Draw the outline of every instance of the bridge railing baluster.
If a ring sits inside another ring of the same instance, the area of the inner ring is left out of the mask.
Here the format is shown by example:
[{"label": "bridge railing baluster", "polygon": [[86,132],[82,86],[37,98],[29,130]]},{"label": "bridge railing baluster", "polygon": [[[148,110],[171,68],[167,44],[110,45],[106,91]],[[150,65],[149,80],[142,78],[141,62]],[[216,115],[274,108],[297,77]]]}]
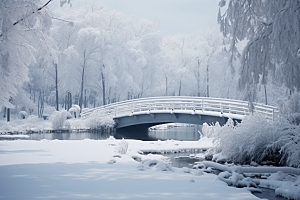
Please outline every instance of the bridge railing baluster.
[{"label": "bridge railing baluster", "polygon": [[[152,111],[157,110],[161,112],[163,110],[180,110],[188,113],[192,113],[189,111],[194,111],[194,114],[197,110],[208,113],[213,112],[227,114],[233,114],[237,115],[244,116],[249,114],[248,103],[244,101],[224,99],[218,98],[196,97],[149,97],[151,98],[133,99],[129,100],[115,103],[99,107],[100,108],[88,109],[80,114],[82,118],[86,118],[90,116],[94,113],[99,113],[95,116],[112,115],[116,117],[131,114],[135,112]],[[277,117],[278,113],[278,109],[272,106],[254,103],[255,108],[255,112],[259,113],[263,115],[268,119],[273,120]]]}]

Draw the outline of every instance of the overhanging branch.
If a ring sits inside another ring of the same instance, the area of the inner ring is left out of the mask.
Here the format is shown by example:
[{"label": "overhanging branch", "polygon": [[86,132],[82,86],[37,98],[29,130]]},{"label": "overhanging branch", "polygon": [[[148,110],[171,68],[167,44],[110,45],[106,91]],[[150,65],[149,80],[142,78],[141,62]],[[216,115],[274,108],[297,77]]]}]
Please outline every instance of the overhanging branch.
[{"label": "overhanging branch", "polygon": [[[35,13],[41,10],[51,2],[53,0],[48,0],[44,5],[40,7],[36,10],[32,12],[23,18],[22,18],[15,22],[13,24],[9,29],[14,26],[21,22],[22,21],[26,18]],[[0,37],[2,37],[3,36],[1,32]]]}]

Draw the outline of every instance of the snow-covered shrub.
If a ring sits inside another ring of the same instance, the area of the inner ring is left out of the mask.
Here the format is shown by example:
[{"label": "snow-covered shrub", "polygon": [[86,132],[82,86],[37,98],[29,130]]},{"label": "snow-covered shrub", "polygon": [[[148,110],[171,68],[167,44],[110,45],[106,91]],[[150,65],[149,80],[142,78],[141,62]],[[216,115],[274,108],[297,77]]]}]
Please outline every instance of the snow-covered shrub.
[{"label": "snow-covered shrub", "polygon": [[128,142],[123,139],[122,140],[116,147],[115,151],[118,153],[122,154],[126,154],[126,153],[128,149]]},{"label": "snow-covered shrub", "polygon": [[269,148],[273,150],[280,149],[279,154],[280,152],[281,156],[280,163],[295,167],[300,167],[300,125],[290,124],[287,120],[286,123],[282,124],[281,131],[281,135],[279,139],[270,145],[269,144]]},{"label": "snow-covered shrub", "polygon": [[280,99],[277,102],[279,109],[281,115],[282,115],[290,121],[290,122],[295,124],[298,125],[300,124],[300,93],[296,93],[292,94],[289,100],[290,101],[284,101]]},{"label": "snow-covered shrub", "polygon": [[53,112],[51,116],[50,115],[50,119],[52,122],[52,128],[55,130],[60,130],[62,129],[67,118],[70,114],[69,112],[65,110],[60,110],[62,111],[57,111]]},{"label": "snow-covered shrub", "polygon": [[219,139],[219,148],[225,156],[227,156],[232,162],[250,163],[252,160],[256,162],[261,162],[266,159],[269,160],[268,156],[273,155],[275,152],[270,152],[266,153],[265,151],[269,145],[278,140],[281,135],[279,131],[275,129],[275,125],[273,121],[268,121],[263,117],[258,114],[255,114],[246,118],[239,124],[234,128],[226,128],[222,129],[222,133]]},{"label": "snow-covered shrub", "polygon": [[216,122],[216,124],[214,125],[210,125],[206,123],[205,122],[202,126],[202,132],[204,136],[209,137],[215,138],[219,135],[217,135],[219,132],[219,130],[221,127],[219,123],[220,122]]},{"label": "snow-covered shrub", "polygon": [[204,123],[202,127],[202,131],[204,136],[210,138],[214,138],[213,143],[214,141],[215,148],[211,149],[206,152],[206,156],[207,155],[211,153],[215,154],[216,153],[220,153],[222,150],[220,144],[220,139],[224,134],[224,132],[230,132],[235,128],[234,123],[235,122],[231,119],[228,119],[227,123],[223,126],[221,127],[219,123],[218,122],[214,125],[209,125],[206,123]]},{"label": "snow-covered shrub", "polygon": [[25,111],[20,111],[19,114],[22,119],[25,119],[26,115],[27,117],[27,112]]},{"label": "snow-covered shrub", "polygon": [[300,131],[298,126],[291,129],[291,124],[286,120],[279,119],[275,121],[269,121],[258,114],[254,114],[254,115],[246,117],[242,122],[234,126],[233,121],[229,120],[225,125],[221,127],[217,124],[216,126],[208,127],[204,124],[203,133],[209,137],[214,137],[214,154],[221,153],[224,157],[233,162],[244,163],[249,163],[253,161],[260,163],[264,161],[271,161],[277,163],[286,164],[292,166],[298,166],[299,158],[299,141],[298,143]]},{"label": "snow-covered shrub", "polygon": [[258,163],[262,163],[265,161],[269,161],[274,164],[288,165],[289,166],[300,167],[300,126],[292,123],[288,120],[283,118],[280,118],[274,121],[270,121],[259,115],[254,113],[254,115],[246,117],[243,121],[235,126],[234,127],[232,121],[229,120],[227,124],[222,127],[218,126],[207,128],[209,127],[205,127],[204,132],[207,136],[214,137],[214,142],[215,146],[213,150],[213,154],[222,153],[220,154],[232,162],[245,163],[249,164],[252,160]]},{"label": "snow-covered shrub", "polygon": [[69,111],[74,118],[79,118],[80,113],[80,109],[79,105],[74,104],[69,110]]},{"label": "snow-covered shrub", "polygon": [[96,129],[100,127],[113,127],[115,125],[115,121],[113,120],[113,116],[109,115],[105,115],[101,112],[94,112],[86,119],[84,119],[85,122],[88,128],[89,127],[91,129]]}]

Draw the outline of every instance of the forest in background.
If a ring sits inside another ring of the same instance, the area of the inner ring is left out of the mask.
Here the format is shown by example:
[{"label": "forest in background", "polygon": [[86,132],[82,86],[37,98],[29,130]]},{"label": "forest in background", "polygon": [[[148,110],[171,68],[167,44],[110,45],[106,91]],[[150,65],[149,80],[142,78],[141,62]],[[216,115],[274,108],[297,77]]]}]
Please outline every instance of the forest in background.
[{"label": "forest in background", "polygon": [[[255,2],[249,1],[247,5],[237,1],[229,1],[228,8],[224,14],[219,14],[218,19],[221,29],[214,27],[208,30],[187,35],[163,36],[159,30],[157,24],[147,20],[138,20],[115,10],[111,10],[93,1],[87,1],[82,7],[72,8],[65,1],[61,1],[62,7],[55,10],[50,10],[44,5],[39,1],[1,1],[1,86],[0,102],[3,114],[6,108],[15,108],[11,111],[17,114],[21,111],[42,116],[43,109],[46,105],[67,109],[73,104],[78,104],[81,108],[98,106],[129,99],[156,96],[205,96],[246,100],[274,105],[277,105],[278,99],[285,103],[291,94],[299,91],[298,85],[289,78],[288,74],[299,76],[299,66],[295,68],[294,73],[289,71],[290,62],[283,63],[284,59],[274,59],[274,54],[266,48],[272,46],[270,40],[263,41],[265,35],[258,35],[258,27],[267,24],[261,34],[270,33],[265,30],[273,24],[270,19],[282,8],[295,8],[293,4],[272,3],[262,7],[263,1]],[[271,10],[267,13],[270,26],[266,22],[262,23],[264,13],[270,6]],[[261,47],[261,52],[253,50],[247,52],[253,45],[249,42]],[[287,15],[291,18],[299,19],[299,15]],[[219,4],[221,8],[227,2],[222,0]],[[293,56],[299,59],[296,49]],[[247,10],[248,5],[252,5],[251,9]],[[300,23],[294,22],[295,28]],[[257,44],[251,40],[261,42]],[[287,70],[274,70],[283,68]],[[295,1],[296,7],[299,2]]]}]

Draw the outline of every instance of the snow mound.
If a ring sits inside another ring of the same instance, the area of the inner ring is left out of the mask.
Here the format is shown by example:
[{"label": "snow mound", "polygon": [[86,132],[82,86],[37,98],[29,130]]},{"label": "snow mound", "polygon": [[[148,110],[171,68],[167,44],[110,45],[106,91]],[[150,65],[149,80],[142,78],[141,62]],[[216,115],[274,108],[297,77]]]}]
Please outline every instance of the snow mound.
[{"label": "snow mound", "polygon": [[161,161],[159,161],[156,166],[156,171],[172,171],[173,172],[174,171],[172,167],[168,164]]},{"label": "snow mound", "polygon": [[147,160],[143,160],[139,166],[137,167],[140,171],[144,171],[153,167],[157,170],[155,171],[169,171],[173,172],[174,171],[172,167],[168,164],[162,161],[161,161],[154,159],[145,159]]},{"label": "snow mound", "polygon": [[200,176],[204,174],[205,173],[201,170],[193,170],[192,173],[193,174],[197,176]]},{"label": "snow mound", "polygon": [[[280,187],[276,189],[275,190],[275,194],[281,196],[282,196],[288,199],[300,199],[300,189],[299,185],[296,185],[292,183],[288,182],[284,184]],[[298,179],[300,179],[299,177]]]},{"label": "snow mound", "polygon": [[116,160],[115,159],[111,159],[111,160],[106,163],[108,164],[112,164],[116,163]]},{"label": "snow mound", "polygon": [[108,136],[110,137],[105,140],[117,140],[112,136]]},{"label": "snow mound", "polygon": [[191,173],[191,169],[190,169],[186,167],[182,167],[181,169],[183,173]]},{"label": "snow mound", "polygon": [[275,180],[282,181],[286,178],[286,174],[281,171],[277,171],[279,172],[270,175],[267,179],[270,180]]}]

